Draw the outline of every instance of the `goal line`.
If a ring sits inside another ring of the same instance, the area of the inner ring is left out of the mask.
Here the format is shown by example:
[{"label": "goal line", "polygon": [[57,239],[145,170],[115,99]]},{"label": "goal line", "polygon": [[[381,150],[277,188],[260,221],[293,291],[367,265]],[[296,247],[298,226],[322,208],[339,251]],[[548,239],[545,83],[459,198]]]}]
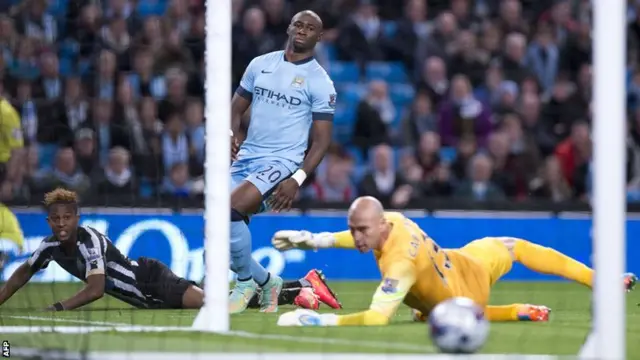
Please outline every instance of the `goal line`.
[{"label": "goal line", "polygon": [[509,354],[489,354],[461,356],[454,355],[408,354],[373,354],[339,353],[326,354],[318,353],[202,353],[198,354],[188,353],[147,352],[125,353],[121,352],[89,353],[58,351],[52,351],[24,348],[12,349],[11,355],[28,358],[45,358],[49,360],[118,360],[126,359],[141,360],[172,360],[179,359],[202,360],[298,360],[302,359],[309,360],[459,360],[463,359],[478,360],[573,360],[577,358],[571,356],[531,355]]}]

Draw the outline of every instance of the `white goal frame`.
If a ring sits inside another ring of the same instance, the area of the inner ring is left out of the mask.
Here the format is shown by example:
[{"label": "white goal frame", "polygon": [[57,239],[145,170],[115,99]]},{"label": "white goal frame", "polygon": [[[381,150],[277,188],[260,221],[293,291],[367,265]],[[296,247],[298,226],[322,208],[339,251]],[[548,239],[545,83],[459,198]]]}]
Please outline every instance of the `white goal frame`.
[{"label": "white goal frame", "polygon": [[593,136],[594,142],[593,175],[593,259],[595,271],[593,302],[594,314],[593,329],[580,353],[582,359],[622,360],[626,358],[625,296],[620,278],[626,267],[626,178],[625,174],[626,160],[626,86],[625,82],[626,62],[626,0],[593,0],[594,27],[593,32]]}]

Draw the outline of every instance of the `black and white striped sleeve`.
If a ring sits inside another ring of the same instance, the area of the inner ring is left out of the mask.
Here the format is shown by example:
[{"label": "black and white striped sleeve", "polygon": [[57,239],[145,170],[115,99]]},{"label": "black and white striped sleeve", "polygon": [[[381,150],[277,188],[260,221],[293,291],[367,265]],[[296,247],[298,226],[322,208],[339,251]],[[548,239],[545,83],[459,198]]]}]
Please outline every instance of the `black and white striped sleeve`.
[{"label": "black and white striped sleeve", "polygon": [[44,239],[41,243],[37,249],[35,250],[27,261],[30,267],[33,272],[46,268],[52,259],[52,253],[53,249],[59,245],[59,241],[51,241],[48,239]]},{"label": "black and white striped sleeve", "polygon": [[88,277],[92,275],[105,274],[106,264],[106,250],[107,246],[105,236],[100,233],[96,230],[90,227],[86,227],[88,238],[79,244],[79,249],[85,262],[86,272],[85,277]]}]

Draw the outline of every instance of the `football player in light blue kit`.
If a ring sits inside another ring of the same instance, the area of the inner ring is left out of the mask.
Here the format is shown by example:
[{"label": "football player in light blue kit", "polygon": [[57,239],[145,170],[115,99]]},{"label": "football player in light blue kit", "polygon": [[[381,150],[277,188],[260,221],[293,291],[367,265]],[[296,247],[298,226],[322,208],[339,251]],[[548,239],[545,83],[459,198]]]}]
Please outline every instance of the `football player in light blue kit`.
[{"label": "football player in light blue kit", "polygon": [[[251,235],[248,227],[249,217],[254,214],[268,210],[279,211],[290,207],[301,185],[309,174],[314,171],[323,158],[330,144],[332,133],[332,123],[336,100],[336,92],[331,80],[326,72],[313,57],[315,45],[321,39],[323,27],[321,19],[313,11],[302,11],[294,16],[287,30],[288,38],[285,50],[273,52],[257,57],[250,62],[232,99],[232,146],[233,162],[231,168],[231,268],[237,275],[237,281],[230,295],[229,313],[243,312],[259,286],[261,290],[260,306],[262,312],[276,312],[278,307],[278,296],[284,283],[278,275],[268,273],[251,255]],[[245,139],[241,139],[240,129],[241,117],[251,106],[250,122]]]}]

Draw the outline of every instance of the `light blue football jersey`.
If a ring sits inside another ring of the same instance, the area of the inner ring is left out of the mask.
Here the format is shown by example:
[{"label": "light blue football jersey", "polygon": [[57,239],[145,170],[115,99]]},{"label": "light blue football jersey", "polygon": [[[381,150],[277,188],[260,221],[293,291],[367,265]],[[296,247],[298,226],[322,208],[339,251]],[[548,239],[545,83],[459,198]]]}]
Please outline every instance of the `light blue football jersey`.
[{"label": "light blue football jersey", "polygon": [[288,62],[283,51],[277,51],[253,58],[242,77],[237,93],[251,101],[251,117],[247,136],[238,153],[238,162],[250,161],[259,159],[280,161],[293,172],[299,168],[302,163],[308,145],[309,133],[313,121],[332,121],[336,105],[337,96],[334,85],[327,73],[315,59],[311,58],[296,62]]}]

